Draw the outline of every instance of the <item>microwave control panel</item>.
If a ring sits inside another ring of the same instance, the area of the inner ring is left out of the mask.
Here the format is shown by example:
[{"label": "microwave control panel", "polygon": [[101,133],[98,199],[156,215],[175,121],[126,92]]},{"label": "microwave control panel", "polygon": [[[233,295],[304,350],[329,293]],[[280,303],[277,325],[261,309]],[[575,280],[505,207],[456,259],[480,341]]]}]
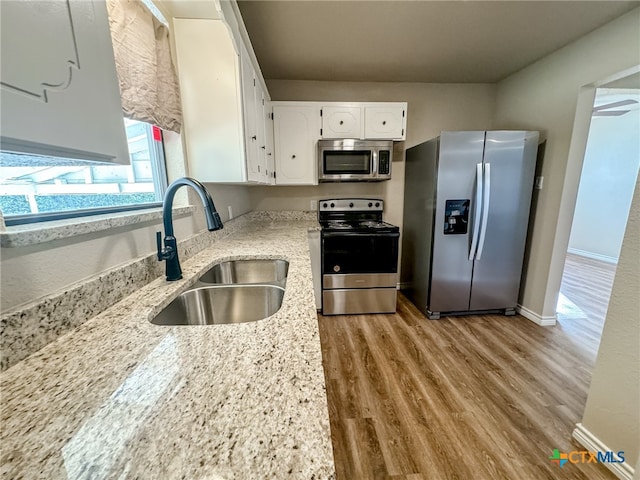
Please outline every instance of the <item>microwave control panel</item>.
[{"label": "microwave control panel", "polygon": [[382,175],[389,175],[390,171],[390,152],[387,150],[380,150],[378,153],[378,173]]}]

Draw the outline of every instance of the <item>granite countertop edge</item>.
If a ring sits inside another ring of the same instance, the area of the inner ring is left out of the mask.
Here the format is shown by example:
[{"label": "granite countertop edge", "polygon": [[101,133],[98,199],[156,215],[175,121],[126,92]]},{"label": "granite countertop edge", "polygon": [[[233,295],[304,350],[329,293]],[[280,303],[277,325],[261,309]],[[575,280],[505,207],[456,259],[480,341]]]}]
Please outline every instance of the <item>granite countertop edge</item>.
[{"label": "granite countertop edge", "polygon": [[[84,478],[90,471],[93,478],[206,478],[225,479],[301,478],[335,479],[317,316],[314,302],[307,236],[318,224],[305,219],[264,219],[255,221],[182,263],[184,279],[174,282],[156,280],[0,375],[2,398],[2,442],[5,453],[0,470],[1,475],[45,475],[49,478]],[[163,327],[148,321],[213,265],[227,259],[281,258],[290,262],[282,308],[271,317],[256,322],[228,325]]]}]

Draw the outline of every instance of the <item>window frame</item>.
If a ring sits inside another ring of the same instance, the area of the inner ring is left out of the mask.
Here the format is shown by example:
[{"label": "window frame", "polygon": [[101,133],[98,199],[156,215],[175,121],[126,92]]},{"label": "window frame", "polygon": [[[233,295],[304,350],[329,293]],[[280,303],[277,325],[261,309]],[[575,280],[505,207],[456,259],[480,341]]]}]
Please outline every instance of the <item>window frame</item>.
[{"label": "window frame", "polygon": [[[154,202],[91,208],[85,209],[65,210],[54,212],[34,213],[18,215],[3,215],[4,223],[6,227],[28,224],[87,217],[91,216],[142,210],[162,207],[163,202],[159,200]],[[151,162],[154,191],[157,198],[163,198],[168,186],[168,181],[163,132],[160,128],[144,122],[139,122],[144,124]],[[159,141],[154,137],[158,131]]]}]

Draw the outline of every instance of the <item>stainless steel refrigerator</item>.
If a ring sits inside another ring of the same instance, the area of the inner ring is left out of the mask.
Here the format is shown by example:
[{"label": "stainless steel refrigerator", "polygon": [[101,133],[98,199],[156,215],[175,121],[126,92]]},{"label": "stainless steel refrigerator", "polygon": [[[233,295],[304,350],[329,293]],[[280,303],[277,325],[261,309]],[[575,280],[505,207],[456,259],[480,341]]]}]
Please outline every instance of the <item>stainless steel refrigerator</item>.
[{"label": "stainless steel refrigerator", "polygon": [[401,288],[417,307],[431,319],[438,319],[442,313],[455,314],[498,310],[514,315],[518,298],[538,147],[538,132],[524,131],[470,131],[466,132],[444,132],[438,137],[406,150],[404,213],[402,244]]}]

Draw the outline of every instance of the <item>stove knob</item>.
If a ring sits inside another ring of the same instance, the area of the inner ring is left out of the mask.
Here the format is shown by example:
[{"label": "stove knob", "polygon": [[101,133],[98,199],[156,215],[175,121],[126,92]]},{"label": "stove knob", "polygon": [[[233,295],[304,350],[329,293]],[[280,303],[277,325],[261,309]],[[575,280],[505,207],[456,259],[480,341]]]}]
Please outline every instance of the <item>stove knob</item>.
[{"label": "stove knob", "polygon": [[327,208],[328,204],[325,202],[324,204],[323,202],[323,207],[326,208]]},{"label": "stove knob", "polygon": [[353,208],[354,207],[354,203],[352,201],[349,205],[350,208]]},{"label": "stove knob", "polygon": [[332,202],[330,205],[332,209],[333,208],[335,207],[335,203]]},{"label": "stove knob", "polygon": [[368,208],[369,206],[371,208],[373,205],[372,201],[371,203],[370,201],[368,204]]},{"label": "stove knob", "polygon": [[377,201],[375,204],[376,207],[379,207],[380,205],[379,201],[378,203]]}]

